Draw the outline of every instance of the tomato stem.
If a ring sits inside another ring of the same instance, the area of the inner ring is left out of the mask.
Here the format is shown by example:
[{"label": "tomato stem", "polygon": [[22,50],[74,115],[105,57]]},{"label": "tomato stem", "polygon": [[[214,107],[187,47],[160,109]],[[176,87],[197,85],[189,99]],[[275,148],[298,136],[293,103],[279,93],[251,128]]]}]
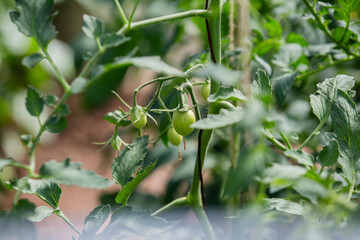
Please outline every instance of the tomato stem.
[{"label": "tomato stem", "polygon": [[63,212],[59,210],[55,210],[54,213],[61,218],[74,230],[80,235],[81,235],[80,229],[79,231],[76,226],[67,218]]},{"label": "tomato stem", "polygon": [[128,20],[126,15],[123,9],[122,8],[120,3],[119,0],[114,0],[114,2],[118,10],[120,16],[122,20],[124,25],[126,26],[128,24],[129,20]]},{"label": "tomato stem", "polygon": [[56,65],[53,61],[48,52],[47,49],[42,48],[43,53],[44,53],[46,58],[49,62],[53,69],[56,75],[59,82],[63,88],[65,92],[70,90],[71,89],[70,85],[69,85],[64,77],[61,73],[57,66]]},{"label": "tomato stem", "polygon": [[145,20],[134,22],[133,22],[129,25],[125,25],[116,33],[119,34],[125,33],[139,28],[140,28],[148,26],[155,24],[171,21],[176,20],[192,17],[197,17],[208,18],[209,16],[209,11],[201,9],[196,9],[198,10],[193,10],[182,12],[171,14],[165,16],[157,17]]}]

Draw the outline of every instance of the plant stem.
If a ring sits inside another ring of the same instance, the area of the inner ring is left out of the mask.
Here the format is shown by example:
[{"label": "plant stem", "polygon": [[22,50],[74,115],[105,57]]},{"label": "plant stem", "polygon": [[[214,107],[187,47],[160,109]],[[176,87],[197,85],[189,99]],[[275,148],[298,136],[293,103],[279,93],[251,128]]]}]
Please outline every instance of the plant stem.
[{"label": "plant stem", "polygon": [[161,81],[158,86],[158,87],[154,96],[145,108],[145,111],[148,111],[158,98],[160,95],[162,87],[164,83],[164,81]]},{"label": "plant stem", "polygon": [[118,94],[114,91],[111,92],[116,95],[118,98],[128,109],[132,109],[132,107],[127,104],[126,101],[121,98],[119,94]]},{"label": "plant stem", "polygon": [[[159,95],[158,100],[161,106],[165,109],[167,109],[167,108],[164,102],[160,96]],[[167,111],[166,110],[167,117],[168,115],[169,122],[171,122],[172,121],[170,113]]]},{"label": "plant stem", "polygon": [[349,57],[344,59],[338,60],[326,65],[318,67],[318,68],[312,71],[307,72],[297,76],[297,79],[300,80],[301,80],[308,77],[320,72],[330,67],[336,66],[336,65],[350,61],[354,60],[354,58],[353,56],[349,56]]},{"label": "plant stem", "polygon": [[279,133],[282,138],[283,139],[285,143],[288,148],[288,149],[292,149],[292,148],[291,144],[286,136],[280,131]]},{"label": "plant stem", "polygon": [[101,38],[97,37],[95,39],[96,44],[98,48],[99,52],[104,52],[103,47],[101,44],[100,39]]},{"label": "plant stem", "polygon": [[19,191],[16,191],[16,194],[13,200],[13,206],[16,206],[18,203],[20,197],[21,191],[17,190]]},{"label": "plant stem", "polygon": [[129,28],[132,21],[136,10],[141,0],[137,0],[137,2],[136,2],[131,14],[129,19],[128,26]]},{"label": "plant stem", "polygon": [[281,143],[265,130],[263,130],[262,133],[263,136],[274,145],[281,150],[285,151],[289,149]]},{"label": "plant stem", "polygon": [[194,72],[200,68],[204,68],[204,65],[202,64],[198,64],[194,66],[187,70],[185,73],[188,75]]},{"label": "plant stem", "polygon": [[193,106],[197,106],[195,108],[195,113],[196,119],[197,121],[201,120],[201,116],[199,107],[198,106],[199,104],[196,98],[194,90],[190,82],[189,81],[189,85],[187,85],[187,88],[190,94],[191,100],[192,98]]},{"label": "plant stem", "polygon": [[206,239],[213,240],[217,240],[216,234],[215,233],[207,216],[203,208],[199,207],[193,207],[193,211],[194,211],[201,225],[204,230],[204,232]]},{"label": "plant stem", "polygon": [[122,8],[119,2],[119,0],[114,0],[114,2],[118,10],[120,16],[125,26],[126,25],[127,25],[129,21],[128,20],[125,13]]},{"label": "plant stem", "polygon": [[72,93],[69,90],[65,92],[65,93],[60,100],[57,105],[49,115],[44,123],[41,127],[34,139],[30,148],[29,154],[30,162],[30,166],[29,166],[32,173],[35,171],[35,164],[36,160],[35,155],[35,151],[37,144],[38,144],[43,133],[46,129],[46,126],[48,122],[57,112],[62,104],[70,97]]},{"label": "plant stem", "polygon": [[81,233],[71,221],[65,216],[61,210],[56,210],[54,213],[61,218],[74,230],[80,235],[81,235]]},{"label": "plant stem", "polygon": [[[92,69],[96,64],[104,52],[105,52],[106,48],[107,47],[102,47],[102,51],[99,50],[99,51],[95,53],[87,63],[81,72],[80,71],[79,77],[83,77],[83,78],[87,77],[90,72]],[[90,85],[89,83],[88,86]]]},{"label": "plant stem", "polygon": [[209,17],[209,12],[206,10],[201,10],[193,10],[172,14],[170,14],[165,16],[157,17],[145,20],[134,22],[130,24],[130,26],[125,25],[116,33],[118,34],[122,34],[127,32],[133,30],[143,27],[159,23],[161,23],[174,20],[182,19],[192,17],[201,17],[205,18]]},{"label": "plant stem", "polygon": [[145,83],[138,87],[134,90],[133,99],[134,104],[136,104],[136,96],[139,91],[143,88],[154,83],[160,82],[158,83],[160,83],[158,88],[155,94],[155,96],[145,108],[146,111],[150,110],[149,109],[156,100],[160,93],[161,88],[164,82],[167,81],[174,79],[174,77],[164,77],[160,78],[154,79],[150,81]]},{"label": "plant stem", "polygon": [[352,197],[352,195],[354,191],[355,187],[356,177],[355,167],[353,165],[353,175],[352,173],[353,177],[352,182],[350,186],[349,191],[347,198],[347,201],[350,201]]},{"label": "plant stem", "polygon": [[70,86],[67,82],[63,75],[61,73],[56,65],[53,61],[48,52],[46,49],[42,49],[43,53],[44,53],[46,58],[49,62],[54,70],[58,80],[62,87],[63,87],[64,91],[69,91],[71,87]]},{"label": "plant stem", "polygon": [[350,18],[348,18],[346,22],[346,26],[344,30],[344,32],[340,40],[339,39],[339,44],[343,44],[342,43],[349,29],[351,19],[350,21]]},{"label": "plant stem", "polygon": [[329,111],[326,116],[326,118],[325,116],[323,120],[322,118],[322,120],[319,124],[313,131],[305,140],[297,149],[297,150],[301,150],[315,135],[317,135],[318,132],[323,126],[325,124],[328,117],[330,113]]},{"label": "plant stem", "polygon": [[188,206],[189,204],[188,199],[185,197],[180,198],[176,199],[163,207],[158,210],[152,214],[150,215],[152,216],[156,216],[161,214],[172,209],[184,206]]}]

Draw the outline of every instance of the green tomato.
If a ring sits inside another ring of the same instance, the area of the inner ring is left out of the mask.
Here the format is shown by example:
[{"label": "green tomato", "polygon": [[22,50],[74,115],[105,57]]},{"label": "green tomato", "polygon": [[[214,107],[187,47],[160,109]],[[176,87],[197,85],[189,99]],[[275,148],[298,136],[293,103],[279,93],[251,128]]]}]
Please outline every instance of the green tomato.
[{"label": "green tomato", "polygon": [[168,139],[173,145],[178,146],[179,146],[182,141],[183,137],[179,134],[176,131],[173,127],[170,127],[167,132],[167,137]]},{"label": "green tomato", "polygon": [[117,138],[112,139],[111,144],[112,148],[116,151],[120,151],[122,143],[120,137],[118,136],[115,137]]},{"label": "green tomato", "polygon": [[205,83],[201,85],[201,89],[200,90],[202,98],[203,98],[206,102],[209,96],[210,96],[211,86],[209,81],[205,82]]},{"label": "green tomato", "polygon": [[192,132],[194,128],[191,127],[191,123],[192,124],[196,121],[194,113],[190,110],[186,111],[182,111],[174,112],[172,120],[173,120],[173,124],[175,131],[179,134],[183,136],[187,136],[188,135]]},{"label": "green tomato", "polygon": [[139,107],[136,107],[131,110],[131,116],[130,114],[131,121],[134,127],[141,129],[146,125],[147,121],[147,117],[145,112]]}]

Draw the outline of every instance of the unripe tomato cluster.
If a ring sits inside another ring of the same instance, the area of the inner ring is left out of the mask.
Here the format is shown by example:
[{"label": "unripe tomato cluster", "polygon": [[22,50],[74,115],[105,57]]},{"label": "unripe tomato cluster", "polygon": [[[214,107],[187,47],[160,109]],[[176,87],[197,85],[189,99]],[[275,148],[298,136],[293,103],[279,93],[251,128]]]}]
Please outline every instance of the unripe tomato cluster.
[{"label": "unripe tomato cluster", "polygon": [[[183,136],[186,136],[192,133],[194,129],[190,126],[196,122],[196,118],[192,110],[181,109],[173,113],[172,118],[172,123],[167,131],[167,138],[169,142],[176,146],[179,146],[183,139]],[[132,125],[136,128],[140,130],[147,124],[147,114],[143,108],[137,105],[135,105],[130,112],[130,118]],[[119,151],[121,147],[121,140],[118,135],[111,140],[111,144],[114,150]],[[207,82],[202,86],[201,93],[205,100],[210,94],[210,84],[211,83]]]}]

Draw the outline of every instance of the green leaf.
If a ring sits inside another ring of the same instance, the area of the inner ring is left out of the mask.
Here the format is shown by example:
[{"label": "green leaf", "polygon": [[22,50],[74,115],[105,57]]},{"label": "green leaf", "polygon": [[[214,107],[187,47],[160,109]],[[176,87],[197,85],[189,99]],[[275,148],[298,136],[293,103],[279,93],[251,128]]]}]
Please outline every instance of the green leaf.
[{"label": "green leaf", "polygon": [[122,127],[129,126],[127,125],[131,124],[131,121],[127,119],[126,115],[122,112],[118,110],[116,110],[112,112],[109,112],[105,115],[103,119],[115,125]]},{"label": "green leaf", "polygon": [[266,210],[268,211],[274,209],[278,211],[283,212],[290,214],[299,215],[303,215],[304,211],[304,209],[300,204],[287,200],[279,198],[270,198],[272,199],[267,198],[266,200],[265,198],[266,206]]},{"label": "green leaf", "polygon": [[279,108],[281,108],[285,100],[287,94],[291,88],[298,74],[299,73],[293,72],[295,73],[287,73],[281,76],[274,80],[275,82],[273,88],[275,99],[277,104]]},{"label": "green leaf", "polygon": [[272,164],[274,165],[265,169],[262,181],[265,183],[269,183],[275,180],[283,179],[290,180],[295,180],[306,174],[307,170],[305,168],[298,166],[288,165]]},{"label": "green leaf", "polygon": [[162,74],[175,76],[184,77],[185,73],[169,65],[161,60],[160,57],[156,56],[152,56],[148,57],[144,57],[124,58],[118,59],[116,62],[108,64],[103,66],[103,70],[101,68],[98,74],[102,74],[102,73],[113,69],[126,67],[132,65],[141,68],[145,68],[153,70],[158,73],[162,73]]},{"label": "green leaf", "polygon": [[327,78],[321,83],[317,84],[318,89],[314,94],[310,95],[312,109],[314,113],[320,121],[325,121],[330,114],[333,104],[337,97],[337,90],[340,89],[347,93],[351,95],[353,94],[352,89],[354,85],[354,78],[346,75],[338,75],[333,78]]},{"label": "green leaf", "polygon": [[280,67],[283,72],[293,72],[296,68],[296,64],[295,64],[303,55],[303,49],[301,45],[292,43],[290,44],[285,44],[281,46],[278,52],[274,57],[272,63],[277,66]]},{"label": "green leaf", "polygon": [[17,180],[11,180],[9,186],[14,189],[26,194],[35,194],[41,199],[47,203],[56,210],[58,207],[59,200],[62,193],[61,189],[58,184],[46,179],[38,180],[31,179],[24,177],[24,178]]},{"label": "green leaf", "polygon": [[21,140],[25,147],[26,146],[28,148],[30,148],[32,145],[33,136],[32,135],[24,134],[20,136]]},{"label": "green leaf", "polygon": [[236,168],[232,169],[226,173],[227,178],[224,185],[223,189],[222,198],[226,199],[230,197],[238,195],[239,191],[247,191],[256,180],[262,173],[264,169],[267,162],[273,161],[271,152],[269,148],[263,144],[259,143],[248,150],[243,152],[241,158]]},{"label": "green leaf", "polygon": [[112,167],[112,172],[113,178],[117,184],[123,186],[132,180],[132,176],[135,172],[137,170],[142,166],[144,158],[147,152],[147,148],[149,141],[149,136],[143,136],[135,139],[130,145],[126,147],[120,152],[119,156],[115,158]]},{"label": "green leaf", "polygon": [[261,41],[255,46],[254,51],[257,55],[262,56],[269,52],[269,51],[274,50],[276,51],[282,44],[283,43],[279,40],[281,39],[266,39],[268,40]]},{"label": "green leaf", "polygon": [[139,184],[150,174],[156,165],[157,163],[157,159],[155,162],[151,163],[143,170],[138,171],[135,178],[130,181],[130,182],[123,186],[121,190],[117,195],[115,200],[116,202],[121,204],[126,205],[129,198],[132,193]]},{"label": "green leaf", "polygon": [[93,171],[87,170],[81,168],[81,163],[75,162],[71,162],[68,158],[61,162],[58,162],[54,160],[49,161],[42,165],[40,172],[41,176],[46,177],[59,184],[70,185],[70,186],[74,185],[86,188],[96,188],[98,189],[105,188],[113,184],[113,182],[106,178],[102,177],[98,175]]},{"label": "green leaf", "polygon": [[264,170],[264,172],[263,176],[261,180],[263,183],[270,184],[270,187],[269,192],[271,193],[275,193],[294,184],[298,179],[306,174],[307,170],[303,167],[298,166],[288,165],[273,164],[273,166],[269,167]]},{"label": "green leaf", "polygon": [[210,103],[226,100],[227,101],[235,101],[246,102],[247,100],[247,98],[238,90],[231,86],[229,87],[223,87],[221,86],[217,92],[209,96],[207,100]]},{"label": "green leaf", "polygon": [[83,92],[87,86],[88,84],[88,80],[84,78],[79,77],[77,78],[72,82],[71,86],[71,90],[73,94],[77,94]]},{"label": "green leaf", "polygon": [[17,11],[11,11],[10,16],[11,20],[16,24],[20,32],[27,36],[35,39],[38,43],[41,48],[45,49],[50,41],[55,37],[57,33],[55,29],[55,26],[51,23],[53,16],[51,13],[53,8],[54,0],[15,0],[17,8]]},{"label": "green leaf", "polygon": [[272,94],[272,89],[271,85],[270,80],[265,71],[258,69],[254,77],[253,82],[251,85],[251,93],[253,98],[257,99],[269,104],[271,102]]},{"label": "green leaf", "polygon": [[40,222],[49,216],[53,213],[53,210],[50,208],[45,206],[41,206],[34,209],[36,210],[31,214],[26,217],[27,219],[28,220],[32,222]]},{"label": "green leaf", "polygon": [[267,75],[271,75],[272,73],[272,68],[268,62],[267,62],[256,54],[254,54],[254,58],[255,62],[257,62],[265,71]]},{"label": "green leaf", "polygon": [[12,159],[0,159],[0,172],[6,167],[12,165],[13,162],[16,162]]},{"label": "green leaf", "polygon": [[80,239],[89,239],[95,236],[96,233],[99,229],[104,223],[107,219],[110,214],[111,210],[111,209],[110,205],[102,205],[97,207],[93,210],[91,212],[85,219],[85,223],[83,231]]},{"label": "green leaf", "polygon": [[337,46],[336,44],[332,43],[325,44],[323,43],[324,44],[311,45],[305,48],[306,55],[310,57],[315,57],[324,56],[328,55],[328,54],[333,52],[335,47]]},{"label": "green leaf", "polygon": [[307,41],[302,35],[295,33],[291,33],[287,36],[286,43],[294,43],[299,44],[303,47],[305,47],[309,45]]},{"label": "green leaf", "polygon": [[295,159],[299,163],[308,166],[314,166],[314,162],[315,162],[314,158],[312,155],[301,150],[287,150],[284,152],[285,156]]},{"label": "green leaf", "polygon": [[332,166],[337,163],[338,158],[340,153],[338,143],[336,139],[332,139],[321,151],[317,160],[321,165],[323,167],[328,167]]},{"label": "green leaf", "polygon": [[282,35],[282,28],[279,22],[277,21],[273,18],[269,16],[266,17],[267,21],[265,24],[265,26],[268,31],[269,36],[272,38],[280,38]]},{"label": "green leaf", "polygon": [[68,116],[72,113],[71,112],[70,108],[68,104],[63,103],[63,104],[60,105],[57,111],[57,113],[61,116],[66,117],[64,116]]},{"label": "green leaf", "polygon": [[348,14],[350,19],[350,14],[354,11],[360,6],[360,2],[357,0],[339,0],[339,3],[341,7],[344,11],[347,16]]},{"label": "green leaf", "polygon": [[234,85],[240,81],[241,77],[240,73],[229,69],[219,65],[211,63],[209,63],[202,69],[198,71],[193,74],[194,76],[204,78],[208,78],[208,77],[222,85]]},{"label": "green leaf", "polygon": [[30,115],[37,117],[40,115],[43,110],[44,104],[44,100],[40,95],[40,94],[34,87],[30,86],[28,88],[26,100],[26,107]]},{"label": "green leaf", "polygon": [[175,222],[168,222],[161,218],[157,217],[152,217],[150,211],[132,211],[131,206],[123,206],[115,210],[112,215],[110,223],[106,227],[101,233],[97,235],[98,239],[147,239],[162,233],[170,230],[175,226]]},{"label": "green leaf", "polygon": [[243,119],[244,117],[244,110],[241,108],[238,108],[234,109],[229,109],[231,110],[222,109],[219,114],[215,115],[208,115],[208,117],[200,120],[192,124],[191,127],[199,129],[213,129],[220,128],[231,125],[237,123]]},{"label": "green leaf", "polygon": [[337,98],[333,106],[331,113],[332,124],[339,146],[340,153],[339,164],[341,165],[345,175],[349,182],[353,184],[355,181],[355,171],[359,169],[360,151],[360,123],[359,116],[357,112],[355,103],[351,99],[344,91],[338,90]]},{"label": "green leaf", "polygon": [[85,34],[90,38],[99,38],[103,35],[105,28],[103,21],[95,17],[85,14],[83,17],[83,24],[82,29]]},{"label": "green leaf", "polygon": [[315,94],[310,95],[310,102],[313,112],[318,118],[321,122],[326,120],[328,117],[331,111],[333,99],[331,102],[326,100],[326,98],[325,98],[316,92]]},{"label": "green leaf", "polygon": [[45,96],[44,99],[45,104],[51,107],[53,107],[57,104],[58,100],[59,100],[57,96],[53,94],[49,94]]},{"label": "green leaf", "polygon": [[22,64],[25,66],[29,68],[34,68],[39,62],[45,58],[42,54],[38,53],[35,53],[31,55],[24,58],[23,57]]},{"label": "green leaf", "polygon": [[294,186],[293,185],[293,189],[299,193],[302,196],[310,200],[313,204],[317,204],[319,198],[324,198],[328,196],[328,192],[326,188],[324,186],[317,182],[310,179],[303,178],[299,180],[298,180]]},{"label": "green leaf", "polygon": [[106,33],[101,36],[101,42],[102,46],[111,47],[117,47],[121,45],[126,42],[130,41],[130,38],[123,35],[119,35],[115,33]]},{"label": "green leaf", "polygon": [[64,131],[67,127],[67,120],[63,116],[55,115],[49,119],[46,124],[46,130],[52,133],[59,133]]}]

